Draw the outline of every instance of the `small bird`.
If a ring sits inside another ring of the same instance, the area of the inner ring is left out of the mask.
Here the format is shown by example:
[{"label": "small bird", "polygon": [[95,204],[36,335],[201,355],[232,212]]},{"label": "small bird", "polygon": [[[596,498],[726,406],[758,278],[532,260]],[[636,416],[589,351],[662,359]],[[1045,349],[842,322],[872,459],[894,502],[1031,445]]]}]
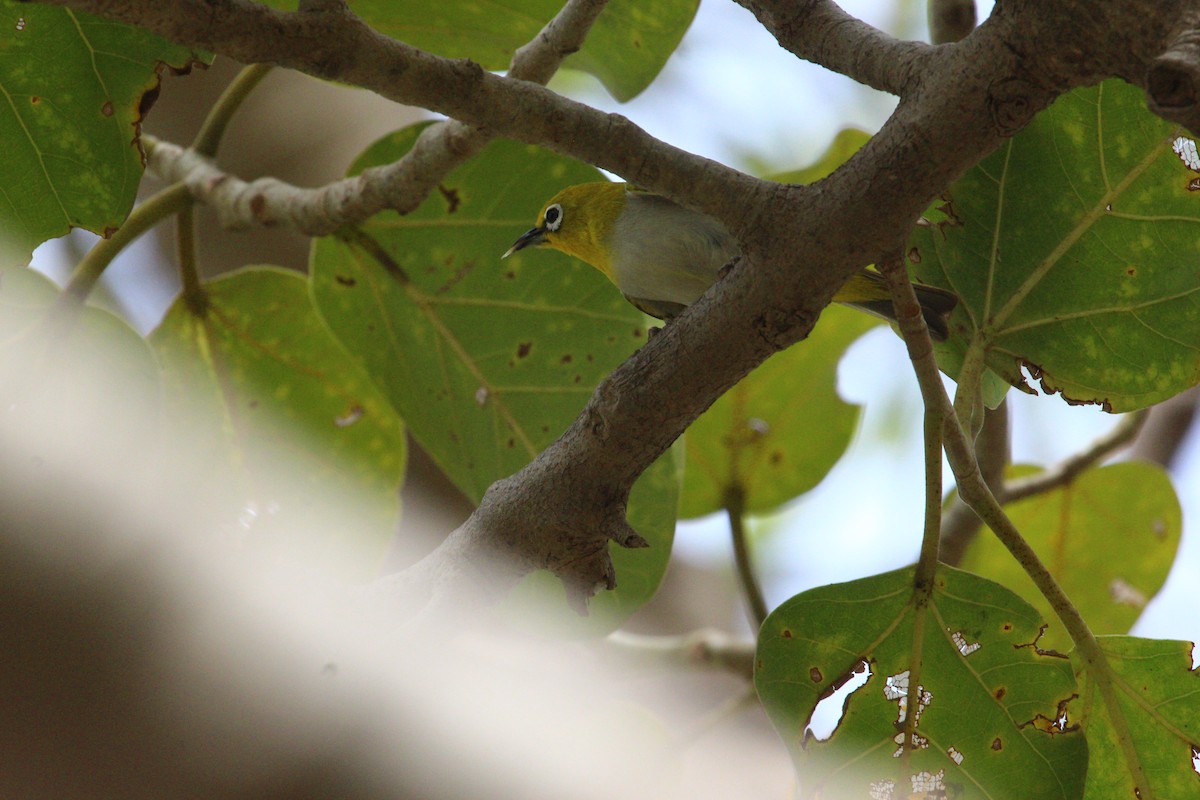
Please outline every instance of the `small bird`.
[{"label": "small bird", "polygon": [[[551,198],[539,212],[535,226],[520,236],[502,258],[530,246],[548,246],[584,261],[603,273],[637,309],[667,322],[700,297],[716,280],[722,268],[740,255],[737,242],[717,220],[685,208],[664,197],[631,188],[624,183],[603,181],[569,186]],[[892,321],[896,320],[887,284],[878,273],[864,269],[850,279],[833,299]],[[947,317],[959,301],[956,294],[940,288],[917,284],[915,290],[933,340],[944,341],[948,335]]]}]

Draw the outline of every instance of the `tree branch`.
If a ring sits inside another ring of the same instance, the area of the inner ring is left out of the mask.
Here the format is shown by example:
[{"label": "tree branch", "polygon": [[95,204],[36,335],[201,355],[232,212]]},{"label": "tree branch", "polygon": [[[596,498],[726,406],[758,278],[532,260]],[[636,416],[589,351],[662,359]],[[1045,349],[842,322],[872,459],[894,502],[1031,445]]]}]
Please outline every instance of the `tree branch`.
[{"label": "tree branch", "polygon": [[[327,235],[347,224],[359,223],[386,208],[405,214],[414,210],[452,169],[479,152],[493,137],[482,131],[454,120],[445,120],[423,131],[408,154],[393,164],[369,169],[361,174],[314,189],[299,188],[268,176],[248,183],[220,170],[209,158],[208,148],[185,149],[144,134],[142,140],[150,169],[167,183],[184,182],[196,198],[213,206],[223,227],[237,230],[269,226],[284,225],[311,236]],[[531,42],[514,53],[508,77],[544,84],[555,73],[565,57],[579,49],[607,0],[570,0]]]},{"label": "tree branch", "polygon": [[920,72],[920,64],[930,53],[931,47],[924,43],[898,40],[851,16],[830,0],[808,0],[804,3],[785,0],[735,0],[756,17],[783,47],[800,58],[817,64],[875,89],[899,96],[907,94],[913,89]]},{"label": "tree branch", "polygon": [[[55,0],[66,5],[142,25],[177,42],[208,48],[245,62],[269,61],[325,78],[368,88],[398,102],[422,105],[497,135],[543,146],[595,164],[720,219],[741,240],[744,257],[737,268],[601,383],[572,426],[525,469],[491,486],[477,512],[412,574],[416,596],[471,590],[452,583],[473,576],[461,562],[482,563],[501,552],[512,558],[490,589],[505,586],[530,567],[548,567],[582,593],[613,580],[607,540],[638,544],[625,519],[625,503],[634,480],[721,394],[769,355],[803,338],[842,283],[859,269],[894,251],[933,197],[1065,91],[1115,73],[1140,83],[1194,1],[1109,4],[1017,0],[1001,3],[988,21],[962,42],[930,51],[892,87],[905,90],[899,106],[884,128],[843,167],[813,186],[783,186],[761,181],[658,141],[619,115],[604,114],[530,83],[492,75],[469,61],[443,59],[383,36],[352,15],[335,11],[312,14],[277,12],[247,0]],[[820,59],[837,28],[854,32],[860,24],[843,17],[841,23],[796,32]],[[870,81],[873,68],[858,67],[844,48],[828,56],[848,59],[848,73]],[[835,19],[837,6],[813,1],[800,7]],[[780,13],[794,4],[771,0],[754,8]],[[876,44],[895,53],[895,46],[882,39]]]},{"label": "tree branch", "polygon": [[621,631],[614,632],[606,640],[623,659],[648,667],[713,669],[731,672],[749,681],[753,680],[755,650],[756,644],[752,638],[738,638],[717,629],[703,628],[686,634],[659,636],[640,635]]}]

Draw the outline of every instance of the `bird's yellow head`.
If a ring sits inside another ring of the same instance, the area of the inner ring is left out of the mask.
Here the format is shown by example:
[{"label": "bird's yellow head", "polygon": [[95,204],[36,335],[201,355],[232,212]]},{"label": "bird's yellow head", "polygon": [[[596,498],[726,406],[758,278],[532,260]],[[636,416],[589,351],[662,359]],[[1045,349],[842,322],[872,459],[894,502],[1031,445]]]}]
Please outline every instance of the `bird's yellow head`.
[{"label": "bird's yellow head", "polygon": [[561,191],[548,201],[537,216],[535,226],[520,236],[503,256],[504,257],[530,246],[548,246],[585,261],[611,278],[611,239],[616,222],[625,207],[626,184],[603,181],[572,186]]}]

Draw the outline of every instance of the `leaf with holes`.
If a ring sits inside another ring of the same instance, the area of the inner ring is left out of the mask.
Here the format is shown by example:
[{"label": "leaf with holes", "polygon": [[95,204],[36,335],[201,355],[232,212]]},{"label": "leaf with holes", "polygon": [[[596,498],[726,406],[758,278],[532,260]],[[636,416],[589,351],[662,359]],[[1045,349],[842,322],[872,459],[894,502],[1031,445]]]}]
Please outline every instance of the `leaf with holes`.
[{"label": "leaf with holes", "polygon": [[26,263],[33,248],[78,226],[102,234],[119,227],[131,208],[143,171],[142,154],[137,142],[139,124],[158,90],[160,65],[183,70],[199,59],[196,53],[142,30],[66,9],[0,0],[0,89],[6,102],[0,105],[0,139],[4,144],[4,157],[0,162],[0,227],[0,264]]},{"label": "leaf with holes", "polygon": [[[377,30],[406,43],[451,58],[470,58],[490,70],[507,70],[515,50],[530,41],[563,8],[562,0],[492,0],[488,4],[418,0],[398,4],[387,0],[356,0],[352,10]],[[659,73],[680,42],[696,12],[699,0],[611,0],[596,20],[582,48],[567,59],[565,66],[581,69],[597,77],[615,98],[624,102],[639,94]],[[271,0],[267,5],[294,10],[295,0]]]},{"label": "leaf with holes", "polygon": [[179,422],[178,437],[195,433],[212,463],[201,472],[215,498],[213,513],[226,526],[256,540],[303,528],[364,549],[364,570],[374,569],[393,536],[398,514],[397,495],[406,460],[404,428],[392,409],[323,325],[311,303],[305,277],[279,268],[255,267],[229,273],[204,285],[210,302],[204,316],[196,316],[180,297],[151,337],[163,366],[172,418]]},{"label": "leaf with holes", "polygon": [[[1169,477],[1160,466],[1143,462],[1124,462],[1086,471],[1064,487],[1006,505],[1006,511],[1023,536],[1035,549],[1096,634],[1126,633],[1164,583],[1179,547],[1183,514]],[[999,582],[1017,591],[1051,622],[1041,646],[1066,652],[1072,643],[1040,592],[996,537],[985,531],[973,540],[959,566]],[[1034,474],[1029,468],[1014,472],[1013,477]]]},{"label": "leaf with holes", "polygon": [[[909,254],[921,279],[956,290],[964,302],[951,320],[967,377],[989,366],[1016,387],[1031,392],[1021,371],[1027,367],[1045,388],[1073,402],[1098,403],[1115,412],[1150,406],[1200,382],[1200,194],[1192,187],[1196,175],[1172,149],[1179,130],[1147,111],[1142,90],[1116,80],[1070,92],[955,183],[930,217],[937,220],[917,230]],[[942,365],[962,376],[947,359]]]},{"label": "leaf with holes", "polygon": [[[1106,659],[1120,720],[1116,720],[1096,681],[1077,654],[1072,654],[1080,684],[1079,720],[1087,736],[1090,755],[1085,800],[1106,800],[1119,797],[1180,798],[1194,797],[1200,789],[1200,719],[1200,673],[1192,665],[1193,643],[1118,636],[1098,638]],[[1121,745],[1116,729],[1127,729],[1130,749]]]},{"label": "leaf with holes", "polygon": [[[499,140],[449,175],[427,201],[406,217],[385,211],[352,231],[314,243],[311,280],[313,296],[325,321],[403,416],[414,436],[463,493],[477,503],[490,484],[519,470],[560,435],[582,409],[596,384],[646,340],[646,321],[598,271],[551,250],[522,251],[503,261],[500,257],[519,234],[528,229],[542,203],[564,186],[600,178],[595,169],[529,146]],[[621,608],[630,608],[650,596],[662,575],[670,547],[678,496],[675,466],[667,455],[639,479],[658,488],[653,494],[635,488],[628,513],[651,548],[614,554],[620,580]],[[424,126],[413,126],[376,142],[353,164],[352,173],[401,158]],[[643,570],[645,580],[633,580],[629,570]]]},{"label": "leaf with holes", "polygon": [[[1078,798],[1082,791],[1088,753],[1082,734],[1071,726],[1076,689],[1069,659],[1036,646],[1042,622],[1036,611],[1013,593],[983,578],[943,566],[937,572],[929,605],[919,608],[914,601],[912,568],[842,584],[813,589],[788,600],[767,618],[759,633],[755,683],[765,707],[793,757],[805,797],[863,797],[896,798],[913,796]],[[808,727],[819,704],[865,668],[870,676],[845,699],[839,724],[825,740],[818,740]],[[899,758],[915,638],[922,658],[916,714],[916,749]]]}]

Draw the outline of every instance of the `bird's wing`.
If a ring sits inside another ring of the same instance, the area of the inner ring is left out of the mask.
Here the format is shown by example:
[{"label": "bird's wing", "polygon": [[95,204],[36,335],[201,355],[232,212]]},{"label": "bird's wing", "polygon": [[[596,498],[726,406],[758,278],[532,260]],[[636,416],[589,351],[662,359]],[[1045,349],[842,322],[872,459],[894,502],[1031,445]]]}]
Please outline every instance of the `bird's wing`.
[{"label": "bird's wing", "polygon": [[681,313],[687,307],[683,304],[667,301],[639,298],[624,294],[627,301],[644,313],[663,321],[668,321]]}]

